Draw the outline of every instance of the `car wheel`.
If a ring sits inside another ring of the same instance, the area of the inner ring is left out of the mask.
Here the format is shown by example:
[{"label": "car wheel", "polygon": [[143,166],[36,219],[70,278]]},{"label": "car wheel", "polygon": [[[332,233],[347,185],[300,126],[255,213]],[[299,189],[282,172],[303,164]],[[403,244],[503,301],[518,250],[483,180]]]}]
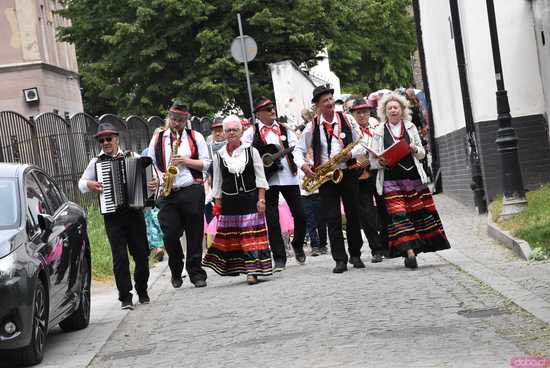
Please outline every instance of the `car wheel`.
[{"label": "car wheel", "polygon": [[81,286],[79,306],[69,317],[59,323],[59,326],[65,331],[73,331],[83,329],[89,325],[90,317],[91,295],[90,291],[91,283],[91,278],[90,263],[88,258],[84,257],[81,270]]},{"label": "car wheel", "polygon": [[42,282],[38,279],[34,294],[33,310],[32,333],[30,344],[26,347],[12,352],[12,360],[16,365],[25,366],[31,366],[40,363],[43,359],[48,327],[48,305],[46,293],[46,290]]}]

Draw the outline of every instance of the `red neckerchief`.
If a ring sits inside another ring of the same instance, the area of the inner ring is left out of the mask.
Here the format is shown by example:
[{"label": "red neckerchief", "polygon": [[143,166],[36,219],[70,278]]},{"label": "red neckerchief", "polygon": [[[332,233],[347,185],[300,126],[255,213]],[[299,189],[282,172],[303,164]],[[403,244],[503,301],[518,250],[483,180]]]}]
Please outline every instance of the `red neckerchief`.
[{"label": "red neckerchief", "polygon": [[[285,147],[281,138],[281,131],[279,125],[274,122],[269,126],[262,123],[264,125],[263,126],[260,131],[260,136],[264,144],[268,144],[265,137],[269,132],[270,131],[277,135],[281,149]],[[289,166],[290,168],[291,166],[291,161],[288,152],[285,156],[285,157]]]},{"label": "red neckerchief", "polygon": [[324,127],[329,136],[336,138],[339,142],[342,148],[344,145],[342,138],[339,136],[341,133],[342,135],[342,123],[338,115],[335,111],[334,115],[335,114],[337,118],[337,123],[339,128],[339,135],[334,134],[334,126],[332,122],[324,121],[323,124]]},{"label": "red neckerchief", "polygon": [[269,126],[264,124],[260,131],[260,136],[262,140],[267,145],[266,136],[269,132],[270,131],[277,135],[280,141],[281,132],[279,126],[274,123],[273,124]]},{"label": "red neckerchief", "polygon": [[363,127],[361,127],[361,129],[362,133],[367,135],[371,137],[373,136],[373,135],[369,127],[367,126]]},{"label": "red neckerchief", "polygon": [[[390,133],[391,136],[393,137],[394,141],[398,141],[402,139],[403,139],[405,132],[405,127],[403,121],[401,121],[401,133],[399,137],[394,136],[391,128],[392,127],[388,127],[388,129]],[[388,124],[392,124],[390,123],[388,122]]]}]

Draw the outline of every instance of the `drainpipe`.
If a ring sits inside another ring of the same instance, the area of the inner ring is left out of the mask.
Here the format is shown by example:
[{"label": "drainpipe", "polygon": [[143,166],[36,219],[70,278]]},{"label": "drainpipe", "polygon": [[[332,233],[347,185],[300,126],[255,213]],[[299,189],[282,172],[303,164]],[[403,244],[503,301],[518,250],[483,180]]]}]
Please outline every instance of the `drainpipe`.
[{"label": "drainpipe", "polygon": [[462,37],[460,15],[458,4],[458,0],[449,0],[452,22],[452,27],[457,61],[460,84],[466,126],[468,150],[472,179],[471,188],[474,194],[474,202],[479,214],[486,213],[487,209],[480,159],[477,144],[476,134],[469,91],[463,42]]},{"label": "drainpipe", "polygon": [[434,178],[434,193],[442,192],[442,185],[437,145],[435,138],[435,133],[429,85],[426,68],[426,63],[422,35],[419,0],[413,0],[412,5],[416,28],[416,35],[421,67],[422,77],[424,88],[424,92],[426,97],[427,103],[429,123],[429,140],[432,158],[432,171]]}]

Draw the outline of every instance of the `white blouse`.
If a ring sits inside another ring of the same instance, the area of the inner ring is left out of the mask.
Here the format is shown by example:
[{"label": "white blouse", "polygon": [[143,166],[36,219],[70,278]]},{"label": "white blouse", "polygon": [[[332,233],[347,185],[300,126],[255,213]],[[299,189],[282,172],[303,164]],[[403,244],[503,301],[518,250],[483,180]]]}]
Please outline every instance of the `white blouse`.
[{"label": "white blouse", "polygon": [[[213,159],[213,175],[212,194],[213,198],[221,198],[222,190],[222,181],[219,158],[221,156],[230,173],[237,175],[241,175],[247,164],[246,146],[242,144],[235,149],[231,156],[227,151],[227,145],[220,149]],[[257,148],[251,147],[255,178],[256,188],[270,189],[266,179],[263,164]]]}]

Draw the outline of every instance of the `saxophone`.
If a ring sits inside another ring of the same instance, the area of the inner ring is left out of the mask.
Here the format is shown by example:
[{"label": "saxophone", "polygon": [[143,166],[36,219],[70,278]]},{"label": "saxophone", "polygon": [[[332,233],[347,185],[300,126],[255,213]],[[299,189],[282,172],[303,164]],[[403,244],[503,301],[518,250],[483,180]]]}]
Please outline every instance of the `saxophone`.
[{"label": "saxophone", "polygon": [[163,176],[164,184],[162,194],[162,196],[167,197],[171,194],[172,188],[176,177],[180,170],[173,164],[172,159],[177,152],[181,143],[181,134],[176,132],[177,138],[175,142],[172,147],[170,160],[166,171]]},{"label": "saxophone", "polygon": [[361,139],[358,139],[348,145],[335,155],[329,159],[326,163],[318,166],[315,170],[315,177],[304,177],[302,184],[302,188],[308,192],[313,192],[325,183],[331,180],[336,184],[340,183],[343,178],[343,174],[342,170],[337,168],[338,163],[342,161],[356,145],[360,143]]}]

